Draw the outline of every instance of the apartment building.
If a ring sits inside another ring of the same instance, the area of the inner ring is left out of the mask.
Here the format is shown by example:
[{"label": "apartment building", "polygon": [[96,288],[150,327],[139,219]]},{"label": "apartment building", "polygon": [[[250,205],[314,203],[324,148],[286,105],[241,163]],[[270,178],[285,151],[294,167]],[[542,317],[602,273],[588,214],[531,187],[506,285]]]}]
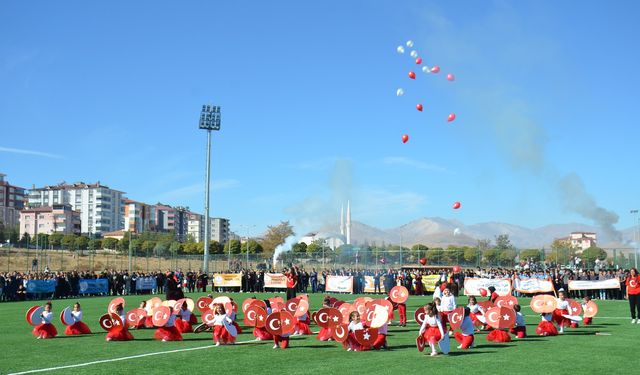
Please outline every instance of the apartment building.
[{"label": "apartment building", "polygon": [[20,212],[24,207],[25,193],[25,189],[17,186],[11,185],[6,179],[6,175],[1,173],[0,174],[0,222],[2,222],[5,227],[15,227],[19,225]]},{"label": "apartment building", "polygon": [[51,234],[55,233],[70,234],[81,234],[81,217],[80,212],[73,210],[70,204],[57,204],[52,206],[45,206],[23,209],[20,213],[20,234],[28,233],[32,238],[38,234]]}]

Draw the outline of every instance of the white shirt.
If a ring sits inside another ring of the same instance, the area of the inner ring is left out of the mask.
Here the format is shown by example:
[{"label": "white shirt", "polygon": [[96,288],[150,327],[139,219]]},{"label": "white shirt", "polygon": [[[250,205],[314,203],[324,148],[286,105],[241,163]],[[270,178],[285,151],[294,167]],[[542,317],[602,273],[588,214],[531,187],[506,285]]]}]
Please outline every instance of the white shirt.
[{"label": "white shirt", "polygon": [[470,310],[471,313],[478,314],[476,313],[482,312],[481,306],[477,304],[473,305],[469,304],[467,306]]},{"label": "white shirt", "polygon": [[521,327],[526,325],[525,322],[523,315],[519,312],[517,312],[516,315],[516,324],[514,324],[518,327]]},{"label": "white shirt", "polygon": [[71,311],[72,317],[73,315],[74,323],[77,322],[83,321],[82,320],[82,315],[83,317],[82,311]]},{"label": "white shirt", "polygon": [[441,298],[441,308],[440,310],[444,312],[450,312],[456,309],[456,304],[454,295],[444,296],[444,294]]},{"label": "white shirt", "polygon": [[225,320],[230,323],[233,321],[225,314],[217,314],[215,315],[214,316],[214,325],[222,326],[223,325]]},{"label": "white shirt", "polygon": [[474,326],[469,316],[465,316],[467,317],[464,317],[460,327],[463,335],[466,336],[470,336],[474,334]]},{"label": "white shirt", "polygon": [[436,286],[434,291],[433,298],[435,299],[436,297],[439,298],[442,296],[442,292],[439,287]]},{"label": "white shirt", "polygon": [[566,300],[562,301],[564,300],[557,299],[557,309],[570,311],[570,306],[568,301]]},{"label": "white shirt", "polygon": [[191,316],[191,312],[187,309],[188,310],[180,310],[180,315],[182,320],[187,321],[189,321]]},{"label": "white shirt", "polygon": [[53,313],[51,312],[42,311],[42,323],[45,324],[50,324],[53,317]]},{"label": "white shirt", "polygon": [[444,336],[444,332],[443,329],[442,324],[439,317],[437,315],[431,316],[426,315],[424,319],[423,323],[420,329],[420,335],[421,335],[426,331],[427,327],[438,327],[438,328],[440,332],[441,336]]},{"label": "white shirt", "polygon": [[348,327],[348,331],[351,332],[355,332],[355,330],[363,329],[363,325],[362,322],[353,322],[353,321],[349,323]]}]

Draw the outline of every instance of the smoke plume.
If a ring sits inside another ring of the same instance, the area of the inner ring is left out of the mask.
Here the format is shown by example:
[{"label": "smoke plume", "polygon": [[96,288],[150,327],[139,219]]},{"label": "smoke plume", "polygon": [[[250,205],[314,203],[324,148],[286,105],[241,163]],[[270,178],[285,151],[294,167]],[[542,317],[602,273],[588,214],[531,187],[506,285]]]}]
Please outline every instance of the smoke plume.
[{"label": "smoke plume", "polygon": [[277,267],[277,261],[280,255],[284,252],[291,251],[292,247],[297,243],[297,241],[296,237],[292,235],[292,236],[287,237],[284,243],[276,247],[274,251],[273,260],[273,268],[276,269]]}]

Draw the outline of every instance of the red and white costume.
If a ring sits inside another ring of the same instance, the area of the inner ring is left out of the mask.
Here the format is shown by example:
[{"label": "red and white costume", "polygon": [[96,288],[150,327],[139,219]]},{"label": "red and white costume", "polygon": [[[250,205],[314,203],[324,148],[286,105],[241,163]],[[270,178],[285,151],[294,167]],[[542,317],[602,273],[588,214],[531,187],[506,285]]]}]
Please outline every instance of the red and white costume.
[{"label": "red and white costume", "polygon": [[91,334],[91,330],[82,320],[83,315],[82,311],[73,311],[71,312],[74,322],[72,325],[67,326],[65,330],[65,335],[72,335]]},{"label": "red and white costume", "polygon": [[[584,317],[583,320],[583,324],[586,326],[592,324],[593,320],[593,318],[591,317]],[[587,305],[586,303],[581,305],[584,312],[585,311],[587,310]]]},{"label": "red and white costume", "polygon": [[552,322],[552,313],[547,313],[542,315],[541,321],[536,329],[536,334],[543,336],[558,336],[558,331]]},{"label": "red and white costume", "polygon": [[399,324],[402,325],[406,325],[407,319],[406,308],[406,304],[404,303],[398,303],[397,306],[398,311],[399,315]]},{"label": "red and white costume", "polygon": [[183,337],[178,329],[175,324],[176,320],[176,315],[171,314],[168,320],[164,327],[159,327],[156,331],[154,336],[156,340],[169,341],[182,341]]},{"label": "red and white costume", "polygon": [[187,309],[181,309],[179,316],[181,318],[176,320],[175,324],[180,333],[189,333],[193,332],[192,320],[195,316]]},{"label": "red and white costume", "polygon": [[378,334],[377,338],[373,344],[372,347],[376,349],[380,349],[381,348],[386,347],[386,339],[388,331],[388,325],[386,322],[384,325],[379,328],[378,329]]},{"label": "red and white costume", "polygon": [[297,335],[311,335],[312,333],[310,329],[309,324],[310,317],[308,313],[308,312],[302,316],[298,318],[297,317],[297,322],[295,326],[295,332],[293,332]]},{"label": "red and white costume", "polygon": [[[268,332],[264,326],[260,328],[256,326],[253,331],[253,335],[255,336],[258,341],[262,341],[269,340],[273,339],[273,336],[269,331]],[[267,316],[272,313],[272,309],[268,307],[267,306],[266,313],[267,311]]]},{"label": "red and white costume", "polygon": [[557,307],[553,313],[553,319],[560,327],[560,331],[562,332],[564,327],[567,327],[571,325],[571,321],[561,315],[571,315],[570,313],[571,309],[568,301],[557,298]]},{"label": "red and white costume", "polygon": [[454,335],[455,339],[460,343],[460,349],[466,349],[470,348],[473,344],[474,340],[474,326],[470,316],[464,317],[460,327],[461,332],[455,332]]},{"label": "red and white costume", "polygon": [[236,315],[235,311],[231,310],[228,314],[228,315],[232,322],[230,323],[234,325],[237,331],[237,334],[241,334],[242,332],[242,330],[238,323],[235,321],[236,317]]},{"label": "red and white costume", "polygon": [[41,316],[41,324],[33,328],[32,334],[36,337],[45,339],[57,337],[57,330],[51,322],[54,313],[50,312],[44,311]]},{"label": "red and white costume", "polygon": [[221,343],[225,344],[230,343],[235,343],[235,338],[227,330],[224,323],[225,322],[232,324],[233,320],[225,314],[216,314],[214,317],[213,336],[213,340],[217,343]]},{"label": "red and white costume", "polygon": [[[125,323],[123,326],[114,327],[107,333],[106,340],[109,341],[129,341],[134,339],[132,335],[129,331]],[[120,317],[122,322],[126,322],[126,317],[123,313]]]},{"label": "red and white costume", "polygon": [[356,340],[354,332],[357,330],[364,329],[363,322],[357,322],[351,321],[348,326],[348,335],[347,339],[343,343],[343,347],[346,349],[350,349],[354,351],[361,351],[367,349],[360,345]]},{"label": "red and white costume", "polygon": [[483,323],[479,321],[477,317],[479,315],[484,315],[484,312],[481,306],[477,304],[468,304],[467,307],[469,308],[470,312],[469,317],[474,325],[479,325]]},{"label": "red and white costume", "polygon": [[510,329],[510,333],[515,334],[517,338],[525,338],[526,336],[526,326],[523,315],[519,312],[516,312],[516,321],[515,326]]},{"label": "red and white costume", "polygon": [[440,312],[443,328],[445,331],[448,321],[448,314],[457,308],[455,298],[451,293],[447,296],[443,295],[441,298],[441,302],[439,310]]},{"label": "red and white costume", "polygon": [[442,323],[438,316],[430,316],[426,315],[420,329],[419,334],[423,336],[426,342],[430,344],[436,344],[441,340],[444,335],[444,331]]}]

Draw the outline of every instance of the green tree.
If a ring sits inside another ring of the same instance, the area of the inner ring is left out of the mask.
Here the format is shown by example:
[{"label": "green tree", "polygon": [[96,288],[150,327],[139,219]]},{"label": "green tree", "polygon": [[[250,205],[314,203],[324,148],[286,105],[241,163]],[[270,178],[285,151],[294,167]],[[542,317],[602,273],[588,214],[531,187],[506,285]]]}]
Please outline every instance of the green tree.
[{"label": "green tree", "polygon": [[444,260],[444,250],[441,248],[432,248],[426,251],[426,257],[429,264],[442,264]]},{"label": "green tree", "polygon": [[444,257],[447,262],[452,263],[458,263],[464,259],[464,249],[454,246],[449,246],[445,252],[444,253]]},{"label": "green tree", "polygon": [[262,242],[262,246],[266,252],[273,252],[276,247],[284,243],[287,238],[295,234],[292,227],[288,221],[281,221],[279,225],[273,226],[268,226],[267,231]]},{"label": "green tree", "polygon": [[17,244],[19,241],[19,230],[16,228],[12,228],[9,233],[9,237],[10,243],[15,244]]},{"label": "green tree", "polygon": [[5,244],[5,243],[7,239],[6,228],[3,221],[0,220],[0,244]]},{"label": "green tree", "polygon": [[522,250],[519,255],[519,260],[524,261],[529,259],[533,259],[534,261],[538,261],[542,260],[542,251],[537,249],[525,249],[527,250]]},{"label": "green tree", "polygon": [[595,263],[596,259],[601,260],[607,260],[607,252],[600,248],[595,246],[591,246],[583,251],[580,256],[586,263],[589,266]]},{"label": "green tree", "polygon": [[56,247],[60,247],[62,243],[62,240],[65,234],[57,232],[52,234],[49,237],[49,242],[52,246]]},{"label": "green tree", "polygon": [[209,249],[210,253],[215,254],[222,254],[224,249],[223,245],[217,241],[210,241],[209,245]]},{"label": "green tree", "polygon": [[152,252],[156,245],[155,241],[147,240],[142,242],[141,250],[148,255]]},{"label": "green tree", "polygon": [[257,241],[253,240],[249,240],[248,242],[243,243],[241,248],[241,252],[246,254],[247,248],[248,245],[249,253],[251,254],[262,253],[263,251],[262,245],[260,245]]},{"label": "green tree", "polygon": [[22,246],[26,248],[27,247],[28,247],[31,242],[31,237],[29,233],[25,232],[22,236],[21,240],[20,241]]},{"label": "green tree", "polygon": [[224,252],[227,253],[231,252],[233,254],[240,254],[241,252],[241,244],[239,240],[228,240],[224,247]]},{"label": "green tree", "polygon": [[155,243],[155,245],[153,249],[154,254],[159,256],[163,255],[167,254],[166,253],[169,249],[170,243],[168,243],[164,241],[160,241]]},{"label": "green tree", "polygon": [[[130,235],[129,234],[125,234],[122,238],[123,239],[118,240],[117,244],[116,245],[118,251],[126,253],[128,252],[129,248]],[[116,249],[115,247],[114,250]]]},{"label": "green tree", "polygon": [[79,250],[86,250],[88,246],[89,242],[89,238],[83,236],[79,236],[75,238],[75,248]]},{"label": "green tree", "polygon": [[303,242],[299,242],[301,243],[297,243],[292,246],[292,251],[295,253],[303,253],[307,251],[307,244]]},{"label": "green tree", "polygon": [[306,246],[306,250],[307,254],[312,255],[316,255],[322,252],[324,245],[323,241],[319,240],[315,240],[317,241],[313,241],[310,245]]},{"label": "green tree", "polygon": [[495,239],[496,244],[495,248],[502,251],[506,250],[510,250],[514,248],[514,247],[511,242],[508,234],[502,234],[495,237]]},{"label": "green tree", "polygon": [[517,255],[516,251],[512,249],[508,249],[506,250],[501,250],[499,254],[498,258],[502,265],[507,265],[512,266],[515,259]]},{"label": "green tree", "polygon": [[475,248],[469,247],[465,247],[464,249],[464,253],[463,257],[466,262],[469,263],[476,263],[478,259],[478,256],[479,250]]},{"label": "green tree", "polygon": [[68,250],[72,250],[74,247],[76,243],[76,237],[75,235],[67,234],[66,236],[65,234],[61,242],[62,246]]},{"label": "green tree", "polygon": [[49,244],[49,235],[45,233],[39,233],[36,237],[36,241],[37,243],[40,248],[48,248]]},{"label": "green tree", "polygon": [[482,252],[491,248],[491,240],[489,239],[479,239],[481,240],[477,240],[477,244],[476,247]]},{"label": "green tree", "polygon": [[569,241],[561,239],[557,239],[553,241],[551,247],[551,251],[547,258],[551,261],[559,265],[567,264],[572,257],[573,257],[575,253],[575,249],[571,245]]},{"label": "green tree", "polygon": [[495,248],[491,249],[488,249],[483,252],[484,259],[491,265],[497,264],[496,263],[500,254],[500,250]]},{"label": "green tree", "polygon": [[137,238],[131,241],[131,248],[134,253],[138,253],[142,251],[143,249],[143,245],[145,241],[141,239]]},{"label": "green tree", "polygon": [[104,249],[115,250],[118,248],[119,242],[117,239],[113,238],[104,238],[102,242],[102,246]]},{"label": "green tree", "polygon": [[177,254],[183,251],[183,244],[177,241],[173,241],[170,246],[169,249],[169,251],[173,254]]},{"label": "green tree", "polygon": [[100,239],[93,239],[89,241],[88,245],[88,249],[93,251],[101,249],[102,245],[102,240]]}]

